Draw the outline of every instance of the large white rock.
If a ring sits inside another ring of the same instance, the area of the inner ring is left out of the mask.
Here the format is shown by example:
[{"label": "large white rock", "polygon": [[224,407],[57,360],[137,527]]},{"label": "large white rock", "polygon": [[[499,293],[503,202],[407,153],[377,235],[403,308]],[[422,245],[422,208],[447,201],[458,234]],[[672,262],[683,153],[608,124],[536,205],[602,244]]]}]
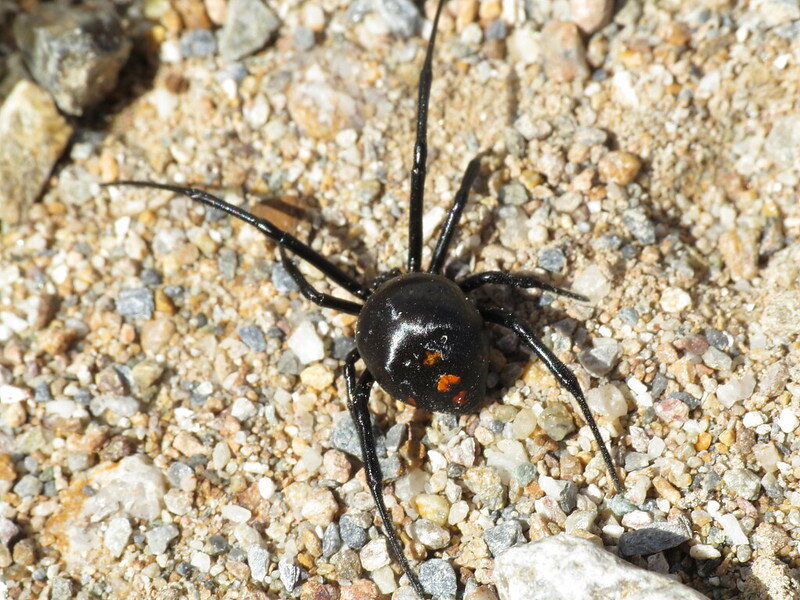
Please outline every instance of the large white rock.
[{"label": "large white rock", "polygon": [[705,596],[663,575],[650,572],[632,565],[587,540],[565,534],[561,534],[512,548],[495,559],[495,582],[501,600],[708,600]]}]

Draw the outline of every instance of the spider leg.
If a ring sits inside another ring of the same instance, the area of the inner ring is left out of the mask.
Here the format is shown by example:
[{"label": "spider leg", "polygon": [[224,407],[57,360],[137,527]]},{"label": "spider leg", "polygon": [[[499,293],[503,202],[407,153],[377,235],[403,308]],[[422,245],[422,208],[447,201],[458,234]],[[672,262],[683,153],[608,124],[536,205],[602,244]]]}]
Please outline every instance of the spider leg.
[{"label": "spider leg", "polygon": [[356,384],[355,364],[359,357],[358,349],[354,349],[348,355],[345,362],[345,378],[348,396],[348,407],[358,431],[366,479],[383,524],[387,540],[391,551],[400,564],[404,572],[418,595],[423,598],[424,592],[421,584],[411,568],[406,558],[399,538],[385,506],[382,491],[382,474],[376,451],[376,444],[373,434],[368,405],[370,392],[375,379],[366,369]]},{"label": "spider leg", "polygon": [[186,196],[192,200],[222,211],[255,227],[269,238],[275,241],[281,246],[314,266],[344,289],[358,297],[364,299],[369,295],[369,290],[327,259],[290,234],[282,230],[266,219],[260,218],[205,191],[191,188],[145,181],[132,181],[126,180],[101,184],[102,187],[126,186],[151,188],[169,191]]},{"label": "spider leg", "polygon": [[421,267],[422,241],[422,209],[426,171],[427,149],[427,121],[432,75],[432,57],[440,14],[445,0],[439,0],[422,70],[420,74],[418,93],[418,108],[416,124],[417,128],[411,177],[409,224],[409,242],[408,271],[419,271]]},{"label": "spider leg", "polygon": [[298,286],[301,293],[305,298],[318,305],[324,308],[329,308],[342,312],[355,315],[359,314],[362,305],[342,299],[317,291],[305,277],[301,273],[295,264],[288,256],[283,246],[279,246],[282,263],[287,272]]},{"label": "spider leg", "polygon": [[428,269],[428,273],[440,273],[459,222],[460,218],[469,196],[469,192],[477,176],[482,154],[478,155],[470,161],[466,169],[460,186],[441,232]]},{"label": "spider leg", "polygon": [[509,285],[514,287],[523,288],[537,288],[558,295],[586,302],[590,300],[582,295],[560,288],[551,285],[531,275],[516,274],[497,271],[489,271],[470,275],[458,284],[464,292],[468,293],[484,285],[491,284]]},{"label": "spider leg", "polygon": [[540,340],[533,333],[529,324],[507,311],[499,308],[483,308],[479,311],[486,321],[497,324],[510,329],[519,335],[523,342],[541,359],[563,387],[569,391],[577,401],[599,447],[617,492],[621,492],[622,488],[618,475],[610,454],[575,376],[569,368],[557,358],[553,352]]}]

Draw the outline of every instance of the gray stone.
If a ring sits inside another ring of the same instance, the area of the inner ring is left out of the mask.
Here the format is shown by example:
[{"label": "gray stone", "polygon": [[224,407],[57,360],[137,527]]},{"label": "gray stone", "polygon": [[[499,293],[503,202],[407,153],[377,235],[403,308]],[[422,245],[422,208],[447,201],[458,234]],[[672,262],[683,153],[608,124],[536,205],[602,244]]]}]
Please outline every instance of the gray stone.
[{"label": "gray stone", "polygon": [[227,60],[237,60],[252,54],[267,45],[275,35],[280,27],[280,22],[276,14],[260,0],[231,0],[227,8],[227,18],[219,36],[220,55]]},{"label": "gray stone", "polygon": [[287,591],[291,592],[298,584],[303,574],[303,570],[291,562],[281,560],[278,565],[280,578]]},{"label": "gray stone", "polygon": [[50,600],[70,600],[75,597],[76,586],[73,580],[67,577],[61,576],[57,576],[52,581],[52,585],[50,595]]},{"label": "gray stone", "polygon": [[414,35],[418,32],[421,22],[421,16],[418,7],[410,0],[375,0],[377,10],[388,29],[394,33],[403,37],[409,37]]},{"label": "gray stone", "polygon": [[666,576],[635,567],[585,539],[565,534],[557,535],[510,549],[496,558],[494,576],[500,600],[627,600],[634,598],[638,600],[707,600],[706,597]]},{"label": "gray stone", "polygon": [[172,524],[167,524],[155,527],[147,531],[145,535],[150,550],[155,554],[161,554],[165,552],[169,543],[178,536],[179,532],[177,527]]},{"label": "gray stone", "polygon": [[35,496],[41,492],[42,488],[42,482],[36,477],[30,474],[26,474],[14,485],[13,490],[14,493],[23,498]]},{"label": "gray stone", "polygon": [[82,115],[85,109],[99,102],[116,86],[118,74],[128,57],[132,43],[126,38],[120,22],[112,8],[98,5],[89,10],[77,6],[73,7],[62,3],[41,3],[32,12],[20,14],[13,25],[15,39],[23,54],[27,66],[36,81],[50,92],[60,109],[72,115]]},{"label": "gray stone", "polygon": [[528,193],[524,185],[517,181],[513,181],[502,187],[499,193],[499,201],[501,204],[512,205],[520,205],[525,204],[528,200]]},{"label": "gray stone", "polygon": [[263,332],[261,328],[255,325],[249,325],[239,328],[238,332],[241,339],[251,350],[258,352],[265,352],[267,348],[266,340]]},{"label": "gray stone", "polygon": [[[350,414],[344,414],[335,425],[331,433],[330,442],[333,447],[357,458],[360,460],[362,458],[359,438],[357,429]],[[386,445],[384,435],[377,428],[373,427],[373,434],[375,437],[378,456],[386,456]]]},{"label": "gray stone", "polygon": [[298,26],[295,30],[292,36],[292,43],[295,49],[299,51],[309,51],[315,44],[315,36],[313,30],[304,26]]},{"label": "gray stone", "polygon": [[153,292],[146,288],[131,289],[122,290],[115,300],[116,311],[120,316],[131,318],[139,318],[148,320],[152,317],[155,307]]},{"label": "gray stone", "polygon": [[566,258],[563,252],[560,248],[546,248],[541,250],[538,256],[538,263],[540,267],[548,271],[556,273],[562,271],[565,265]]},{"label": "gray stone", "polygon": [[217,42],[216,38],[212,32],[206,29],[192,29],[183,33],[180,39],[180,49],[183,56],[189,58],[195,57],[202,58],[213,56],[217,50]]},{"label": "gray stone", "polygon": [[342,541],[350,548],[357,550],[363,547],[367,542],[369,538],[366,529],[363,528],[358,521],[348,514],[342,516],[339,522],[339,531]]},{"label": "gray stone", "polygon": [[631,531],[624,532],[620,537],[618,547],[621,554],[625,556],[642,555],[651,555],[679,545],[691,539],[692,535],[691,528],[685,517],[671,521],[655,522],[648,526]]},{"label": "gray stone", "polygon": [[281,262],[276,262],[272,269],[271,276],[272,282],[276,289],[277,290],[282,293],[295,292],[299,290],[297,283],[291,277]]},{"label": "gray stone", "polygon": [[454,597],[457,590],[457,584],[456,575],[451,565],[447,562],[441,559],[432,559],[423,563],[419,569],[419,580],[425,592],[435,597]]},{"label": "gray stone", "polygon": [[413,530],[414,536],[421,544],[430,549],[437,550],[445,548],[450,542],[450,534],[448,530],[441,526],[426,519],[418,519],[413,524]]},{"label": "gray stone", "polygon": [[515,519],[486,530],[484,534],[484,538],[492,555],[496,557],[521,541],[524,541],[524,537],[521,522]]},{"label": "gray stone", "polygon": [[65,119],[59,114],[53,101],[46,91],[29,81],[19,81],[0,108],[0,197],[0,220],[12,226],[23,220],[31,204],[37,199],[53,167],[66,146],[72,133],[72,129]]},{"label": "gray stone", "polygon": [[655,243],[655,229],[654,225],[641,208],[634,208],[624,211],[623,216],[623,222],[631,234],[640,242],[646,245],[650,245]]},{"label": "gray stone", "polygon": [[334,523],[330,523],[326,528],[323,534],[322,541],[322,551],[324,557],[329,558],[338,552],[342,546],[342,540],[339,531],[338,525]]},{"label": "gray stone", "polygon": [[619,358],[619,346],[616,340],[612,338],[595,338],[593,341],[593,348],[585,350],[579,353],[578,359],[582,366],[591,374],[597,377],[602,377],[609,373],[615,366]]}]

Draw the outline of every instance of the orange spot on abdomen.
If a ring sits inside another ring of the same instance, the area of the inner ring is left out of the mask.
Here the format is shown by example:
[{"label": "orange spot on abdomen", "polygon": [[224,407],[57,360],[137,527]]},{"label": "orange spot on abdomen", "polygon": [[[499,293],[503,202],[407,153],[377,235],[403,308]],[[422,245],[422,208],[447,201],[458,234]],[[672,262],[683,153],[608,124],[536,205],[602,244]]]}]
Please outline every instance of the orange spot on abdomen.
[{"label": "orange spot on abdomen", "polygon": [[416,407],[417,405],[416,399],[409,397],[406,400],[406,402],[412,406]]},{"label": "orange spot on abdomen", "polygon": [[423,360],[423,364],[427,366],[433,365],[441,359],[442,355],[438,352],[426,352],[425,358]]},{"label": "orange spot on abdomen", "polygon": [[451,390],[452,386],[457,384],[461,381],[461,377],[455,375],[445,374],[440,376],[437,385],[437,390],[441,392],[447,391]]}]

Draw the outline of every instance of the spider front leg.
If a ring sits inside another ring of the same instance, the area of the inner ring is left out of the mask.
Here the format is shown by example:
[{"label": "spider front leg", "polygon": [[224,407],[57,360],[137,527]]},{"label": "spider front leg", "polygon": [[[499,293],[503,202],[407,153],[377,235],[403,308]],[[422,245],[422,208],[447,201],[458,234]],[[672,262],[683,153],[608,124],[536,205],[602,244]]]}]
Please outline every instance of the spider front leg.
[{"label": "spider front leg", "polygon": [[529,324],[506,310],[495,308],[483,308],[479,310],[485,321],[497,324],[512,330],[519,335],[523,342],[527,346],[541,359],[556,378],[559,383],[570,392],[577,401],[599,447],[602,456],[616,489],[617,493],[621,493],[622,487],[609,451],[604,441],[586,400],[575,376],[569,368],[557,358],[553,352],[540,340],[535,336]]},{"label": "spider front leg", "polygon": [[490,284],[509,285],[514,287],[527,289],[534,288],[549,292],[558,295],[581,301],[587,302],[590,300],[584,296],[571,291],[556,287],[543,281],[532,275],[526,275],[509,273],[498,271],[490,271],[470,275],[458,284],[464,292],[468,293],[484,285]]},{"label": "spider front leg", "polygon": [[358,432],[367,483],[381,518],[390,549],[419,596],[423,598],[424,592],[423,587],[412,570],[404,554],[402,545],[386,508],[382,492],[382,484],[383,478],[377,454],[368,405],[370,392],[375,379],[366,369],[356,383],[355,364],[360,356],[356,348],[348,354],[345,363],[345,379],[348,397],[348,406],[353,420]]},{"label": "spider front leg", "polygon": [[480,154],[470,161],[466,169],[460,186],[441,232],[436,246],[434,250],[428,272],[439,274],[442,268],[461,216],[469,196],[469,192],[477,177],[482,155]]},{"label": "spider front leg", "polygon": [[354,315],[358,315],[362,306],[356,303],[342,299],[317,291],[311,284],[302,274],[292,260],[288,256],[283,246],[279,246],[279,250],[283,266],[289,275],[295,282],[298,285],[300,293],[307,299],[321,307],[333,309],[342,312]]}]

